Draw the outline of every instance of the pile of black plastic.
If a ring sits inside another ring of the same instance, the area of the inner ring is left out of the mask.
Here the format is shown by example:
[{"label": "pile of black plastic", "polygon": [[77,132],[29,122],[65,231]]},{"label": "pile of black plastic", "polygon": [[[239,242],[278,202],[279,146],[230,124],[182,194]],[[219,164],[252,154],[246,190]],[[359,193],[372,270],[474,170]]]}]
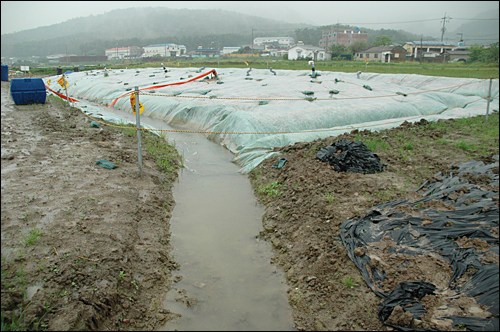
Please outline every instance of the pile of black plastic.
[{"label": "pile of black plastic", "polygon": [[[494,257],[499,254],[499,245],[498,230],[499,225],[498,190],[499,180],[497,155],[496,162],[486,165],[481,161],[470,161],[456,165],[455,170],[448,175],[436,174],[431,185],[428,180],[416,191],[425,190],[422,200],[412,203],[406,200],[393,201],[376,206],[365,216],[357,220],[355,218],[344,221],[342,225],[341,237],[350,258],[357,266],[368,285],[376,295],[384,299],[378,310],[379,317],[384,324],[403,330],[417,330],[412,326],[396,326],[387,322],[395,307],[402,307],[404,312],[410,312],[416,320],[426,313],[425,308],[420,302],[424,296],[441,290],[431,283],[419,280],[419,276],[409,276],[410,282],[401,282],[389,294],[376,290],[383,289],[382,282],[389,277],[384,270],[384,264],[370,264],[372,258],[366,253],[381,250],[373,244],[388,236],[397,244],[387,251],[393,255],[429,255],[448,262],[453,274],[447,286],[458,295],[463,294],[488,307],[489,317],[483,318],[454,315],[445,317],[453,321],[453,326],[462,325],[471,330],[499,330],[499,261],[485,262],[486,256]],[[486,251],[479,251],[473,247],[461,248],[454,240],[464,236],[470,239],[482,239],[491,247]],[[408,205],[418,209],[418,213],[405,214],[395,207]],[[455,207],[452,209],[432,208],[426,203],[432,201]],[[475,272],[469,275],[469,280],[463,283],[456,282],[471,267]],[[473,177],[486,179],[480,186],[472,181]]]},{"label": "pile of black plastic", "polygon": [[372,174],[383,171],[387,165],[382,164],[378,155],[369,150],[363,142],[359,142],[347,141],[346,139],[342,139],[318,151],[316,158],[324,162],[328,162],[338,172],[347,172],[368,174]]}]

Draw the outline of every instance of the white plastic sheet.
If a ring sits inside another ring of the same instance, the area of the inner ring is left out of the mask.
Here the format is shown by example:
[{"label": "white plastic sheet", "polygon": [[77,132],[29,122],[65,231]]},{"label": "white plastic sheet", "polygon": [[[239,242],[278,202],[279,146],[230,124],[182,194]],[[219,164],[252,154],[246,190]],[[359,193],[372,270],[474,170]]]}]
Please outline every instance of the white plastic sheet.
[{"label": "white plastic sheet", "polygon": [[[241,172],[248,172],[266,158],[276,154],[267,153],[274,148],[302,141],[309,141],[330,136],[336,136],[354,129],[380,130],[397,126],[404,121],[420,121],[421,117],[429,121],[445,118],[458,118],[485,114],[487,101],[483,98],[488,95],[489,80],[425,76],[419,75],[362,73],[358,79],[356,73],[320,72],[321,76],[311,79],[309,71],[275,70],[276,76],[270,70],[254,69],[247,77],[247,69],[224,68],[216,69],[221,82],[198,80],[184,84],[149,90],[140,95],[140,100],[145,107],[143,115],[162,120],[170,124],[180,123],[185,124],[195,130],[226,133],[206,135],[211,139],[220,142],[236,155],[235,159],[242,167]],[[107,70],[108,76],[104,76],[104,71],[82,72],[67,74],[70,96],[82,102],[76,104],[94,116],[117,122],[123,121],[102,108],[130,89],[170,83],[181,82],[200,75],[197,68],[173,68],[166,74],[159,68]],[[494,109],[498,110],[499,82],[497,78],[492,85],[490,112]],[[112,107],[127,112],[132,112],[128,96],[118,100]],[[64,92],[55,82],[50,88]],[[56,82],[59,76],[45,78]],[[268,104],[258,105],[261,100],[266,100]],[[154,94],[171,95],[176,97],[158,96]],[[338,90],[339,94],[331,94],[331,90]],[[317,98],[311,102],[305,98]],[[371,86],[371,91],[362,86]],[[303,92],[315,92],[308,95]],[[214,68],[206,68],[206,72]],[[396,92],[408,94],[404,96]]]}]

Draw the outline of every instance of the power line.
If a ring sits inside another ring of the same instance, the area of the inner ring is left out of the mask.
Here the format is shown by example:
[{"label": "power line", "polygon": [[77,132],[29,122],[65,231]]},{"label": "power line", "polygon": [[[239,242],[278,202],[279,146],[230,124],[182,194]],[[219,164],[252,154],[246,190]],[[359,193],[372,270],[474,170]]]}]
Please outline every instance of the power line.
[{"label": "power line", "polygon": [[488,19],[482,19],[466,18],[454,18],[452,19],[461,20],[486,20],[484,21],[489,20],[499,20],[498,18]]},{"label": "power line", "polygon": [[299,28],[280,29],[255,29],[255,28],[252,30],[257,31],[271,31],[282,30],[289,31],[294,30]]},{"label": "power line", "polygon": [[442,19],[440,18],[436,18],[438,19],[419,20],[413,21],[395,22],[390,22],[372,23],[342,23],[345,24],[359,25],[364,24],[396,24],[411,23],[415,23],[431,21],[438,21]]},{"label": "power line", "polygon": [[495,33],[491,34],[487,34],[485,35],[483,34],[479,36],[471,35],[473,36],[467,36],[470,37],[484,37],[493,36],[497,36],[500,34],[498,33]]},{"label": "power line", "polygon": [[[437,19],[417,20],[413,21],[393,22],[387,22],[367,23],[343,23],[346,24],[354,25],[369,24],[397,24],[412,23],[416,23],[432,21],[438,21],[444,19],[442,18],[435,18]],[[448,17],[449,19],[466,20],[500,20],[498,19],[484,19],[464,18],[454,18]]]},{"label": "power line", "polygon": [[484,38],[487,39],[493,39],[498,38],[498,35],[492,36],[494,35],[488,36],[472,36],[466,35],[468,39],[472,38],[476,39],[477,38],[490,37],[488,38]]}]

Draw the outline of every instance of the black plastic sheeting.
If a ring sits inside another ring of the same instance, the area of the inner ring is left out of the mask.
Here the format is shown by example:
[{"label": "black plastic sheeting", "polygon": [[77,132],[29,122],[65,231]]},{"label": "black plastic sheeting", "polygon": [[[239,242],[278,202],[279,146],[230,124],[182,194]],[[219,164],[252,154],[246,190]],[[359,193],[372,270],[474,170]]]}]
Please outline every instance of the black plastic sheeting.
[{"label": "black plastic sheeting", "polygon": [[369,150],[363,142],[358,142],[348,141],[345,139],[341,139],[331,145],[321,149],[317,153],[316,158],[324,162],[328,162],[338,172],[346,172],[370,174],[384,171],[387,165],[382,164],[378,155]]},{"label": "black plastic sheeting", "polygon": [[379,308],[378,314],[382,321],[384,322],[388,320],[393,310],[397,306],[402,306],[403,308],[410,307],[415,318],[418,318],[426,312],[422,304],[418,303],[426,294],[433,294],[437,287],[432,284],[421,281],[415,282],[404,282],[397,285],[393,292],[390,293]]},{"label": "black plastic sheeting", "polygon": [[[433,183],[425,182],[417,191],[423,190],[423,199],[413,203],[406,200],[397,200],[375,206],[368,214],[358,220],[348,219],[342,223],[341,237],[350,258],[359,269],[367,284],[376,295],[384,299],[378,310],[379,317],[384,324],[403,330],[416,330],[405,326],[395,326],[386,322],[395,307],[400,305],[406,311],[411,312],[417,319],[426,312],[424,306],[419,302],[424,295],[439,291],[435,285],[422,281],[419,276],[414,276],[414,280],[400,284],[390,293],[381,292],[383,280],[387,277],[382,264],[370,264],[371,259],[367,252],[369,247],[371,253],[379,249],[373,244],[388,236],[397,244],[387,251],[394,254],[423,255],[430,255],[448,262],[453,274],[448,283],[448,287],[458,295],[463,294],[481,304],[488,306],[488,311],[491,315],[487,318],[467,317],[454,315],[443,317],[453,320],[453,326],[464,325],[470,330],[499,330],[499,262],[480,261],[489,253],[499,254],[498,228],[499,224],[498,191],[499,180],[497,155],[494,163],[485,165],[482,161],[473,160],[455,165],[454,170],[447,175],[439,173],[434,176]],[[482,239],[491,247],[486,251],[480,252],[473,248],[462,248],[453,240],[464,236],[471,239]],[[454,206],[454,210],[432,208],[423,204],[433,200]],[[488,176],[491,183],[480,186],[468,181],[473,176]],[[471,274],[467,282],[460,284],[457,281],[471,265],[477,270]],[[413,210],[418,209],[418,213],[406,214],[398,211],[395,207],[403,205],[413,206]],[[355,248],[364,248],[364,255],[358,256],[363,250],[358,250],[358,255],[354,254]],[[497,227],[496,235],[491,231]],[[433,223],[428,224],[429,218]]]}]

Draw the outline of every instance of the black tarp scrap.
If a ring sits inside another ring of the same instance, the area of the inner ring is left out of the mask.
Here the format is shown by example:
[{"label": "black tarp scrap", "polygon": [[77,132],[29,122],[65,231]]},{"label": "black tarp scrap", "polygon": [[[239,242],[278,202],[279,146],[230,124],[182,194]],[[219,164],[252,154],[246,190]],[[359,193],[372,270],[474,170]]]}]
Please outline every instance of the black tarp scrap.
[{"label": "black tarp scrap", "polygon": [[317,152],[316,158],[324,162],[329,162],[330,165],[334,167],[335,171],[340,172],[365,173],[372,174],[384,171],[387,165],[382,164],[378,155],[369,150],[363,142],[357,142],[349,141],[345,139],[342,139],[329,146],[324,147]]},{"label": "black tarp scrap", "polygon": [[[498,330],[499,322],[499,270],[498,259],[499,249],[498,229],[499,225],[498,190],[499,180],[497,155],[494,163],[487,164],[473,160],[456,165],[451,173],[447,175],[439,173],[419,188],[424,198],[414,203],[404,200],[392,201],[373,207],[371,211],[360,219],[348,219],[342,223],[341,237],[350,258],[358,268],[366,282],[375,294],[384,300],[379,309],[379,317],[384,324],[403,330],[417,330],[412,326],[395,326],[386,322],[395,307],[400,306],[406,311],[411,312],[416,318],[426,312],[424,307],[419,302],[421,298],[414,296],[415,292],[421,294],[428,292],[434,287],[438,293],[447,288],[439,289],[435,285],[422,281],[420,277],[408,275],[408,282],[400,283],[390,292],[384,292],[382,283],[392,276],[386,275],[387,264],[379,264],[376,260],[372,261],[380,251],[382,240],[393,241],[387,252],[393,255],[410,255],[405,257],[424,255],[437,257],[449,265],[453,274],[447,284],[449,289],[458,295],[463,294],[488,308],[486,313],[490,317],[484,318],[453,315],[442,317],[453,320],[453,326],[464,325],[471,330]],[[488,249],[478,250],[474,247],[461,247],[456,243],[457,239],[480,240],[487,244]],[[465,282],[459,280],[470,267],[472,271]],[[470,182],[475,177],[483,180],[481,184]],[[403,212],[403,207],[410,208],[408,213]],[[402,263],[399,271],[406,269]]]},{"label": "black tarp scrap", "polygon": [[[402,306],[403,310],[411,312],[416,319],[420,319],[422,315],[426,313],[423,305],[419,303],[426,294],[434,294],[436,287],[432,284],[422,281],[418,281],[416,282],[404,282],[397,285],[393,292],[390,293],[379,307],[378,312],[380,318],[384,323],[388,320],[396,306]],[[386,325],[396,328],[401,328],[387,322]],[[416,330],[414,327],[407,330]]]}]

